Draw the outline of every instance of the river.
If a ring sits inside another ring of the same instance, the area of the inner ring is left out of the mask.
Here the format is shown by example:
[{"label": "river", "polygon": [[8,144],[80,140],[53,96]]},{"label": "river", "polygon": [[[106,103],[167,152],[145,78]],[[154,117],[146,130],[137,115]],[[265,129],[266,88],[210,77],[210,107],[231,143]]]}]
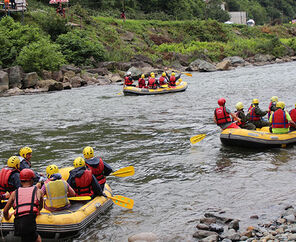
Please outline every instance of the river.
[{"label": "river", "polygon": [[[192,77],[182,76],[190,85],[185,92],[173,94],[150,96],[128,96],[118,95],[122,87],[118,85],[102,86],[90,86],[59,92],[23,96],[1,97],[0,119],[1,150],[0,157],[3,164],[25,144],[33,149],[32,165],[35,170],[45,173],[46,165],[53,163],[61,167],[71,165],[75,158],[82,155],[83,148],[88,145],[93,146],[96,154],[100,156],[116,170],[131,165],[135,166],[135,175],[127,178],[108,177],[108,181],[114,193],[132,198],[135,202],[133,210],[127,210],[115,205],[99,218],[78,237],[73,241],[126,241],[129,236],[142,232],[153,232],[163,241],[197,241],[191,237],[196,230],[197,220],[206,212],[222,212],[224,216],[240,219],[242,227],[270,220],[280,214],[285,204],[293,204],[296,198],[295,192],[296,170],[295,147],[284,149],[273,149],[262,151],[222,146],[219,137],[219,129],[213,122],[213,112],[220,97],[226,98],[226,104],[232,111],[238,101],[242,101],[247,109],[253,98],[259,98],[261,109],[266,110],[271,96],[277,95],[290,110],[296,102],[295,89],[296,62],[291,63],[239,68],[229,71],[209,73],[193,73]],[[212,131],[218,131],[208,136],[202,141],[192,146],[189,140],[191,136]],[[250,220],[251,215],[259,215],[259,220]]]}]

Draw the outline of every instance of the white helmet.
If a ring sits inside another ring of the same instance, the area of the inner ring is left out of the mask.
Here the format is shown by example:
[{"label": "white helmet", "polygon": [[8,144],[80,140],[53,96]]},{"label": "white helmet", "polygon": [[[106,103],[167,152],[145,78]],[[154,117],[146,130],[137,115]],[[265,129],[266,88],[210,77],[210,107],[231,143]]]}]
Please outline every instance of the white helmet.
[{"label": "white helmet", "polygon": [[129,70],[127,73],[127,76],[131,75],[131,72]]}]

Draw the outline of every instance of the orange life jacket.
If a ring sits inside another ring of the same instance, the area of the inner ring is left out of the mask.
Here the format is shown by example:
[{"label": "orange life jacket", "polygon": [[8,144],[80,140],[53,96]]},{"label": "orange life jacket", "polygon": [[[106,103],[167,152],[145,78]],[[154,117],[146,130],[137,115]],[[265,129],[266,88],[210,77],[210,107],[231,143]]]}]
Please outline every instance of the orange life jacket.
[{"label": "orange life jacket", "polygon": [[151,78],[151,76],[148,81],[148,87],[151,88],[156,88],[157,86],[157,84],[155,78]]},{"label": "orange life jacket", "polygon": [[15,190],[15,187],[11,185],[8,184],[8,180],[10,176],[16,169],[12,168],[2,168],[0,172],[0,193],[1,195],[6,193],[7,191],[11,192],[11,191]]}]

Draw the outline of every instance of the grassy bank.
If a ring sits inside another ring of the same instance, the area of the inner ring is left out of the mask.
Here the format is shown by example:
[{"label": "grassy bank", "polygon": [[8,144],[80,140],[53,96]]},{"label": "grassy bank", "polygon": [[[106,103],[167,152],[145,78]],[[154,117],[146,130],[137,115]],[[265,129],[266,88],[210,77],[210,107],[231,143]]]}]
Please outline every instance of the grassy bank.
[{"label": "grassy bank", "polygon": [[213,20],[201,21],[197,20],[191,21],[129,20],[125,22],[119,19],[95,16],[78,5],[68,8],[66,19],[56,15],[54,8],[42,5],[42,9],[36,2],[25,15],[23,25],[19,22],[21,19],[20,15],[12,15],[13,19],[9,18],[2,18],[0,24],[0,42],[6,44],[0,55],[0,66],[7,67],[18,64],[22,65],[26,71],[39,71],[43,69],[53,70],[66,63],[74,64],[80,66],[91,66],[100,61],[128,61],[136,55],[148,56],[152,61],[167,65],[175,61],[179,55],[186,57],[188,61],[201,58],[217,62],[226,57],[236,55],[246,58],[259,54],[271,54],[278,58],[296,52],[296,27],[291,24],[272,26],[259,26],[251,27],[240,25],[227,25]]}]

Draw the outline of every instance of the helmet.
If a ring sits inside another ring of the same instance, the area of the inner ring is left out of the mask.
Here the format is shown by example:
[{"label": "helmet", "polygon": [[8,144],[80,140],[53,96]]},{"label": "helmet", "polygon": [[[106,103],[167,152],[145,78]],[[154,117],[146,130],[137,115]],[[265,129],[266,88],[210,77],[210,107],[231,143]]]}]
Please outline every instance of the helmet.
[{"label": "helmet", "polygon": [[32,180],[35,176],[35,173],[30,169],[27,168],[23,169],[20,173],[20,180],[23,181],[28,181]]},{"label": "helmet", "polygon": [[259,100],[257,99],[253,99],[252,102],[252,104],[259,104]]},{"label": "helmet", "polygon": [[151,73],[151,78],[155,78],[155,77],[154,73],[153,76]]},{"label": "helmet", "polygon": [[144,80],[145,76],[144,73],[143,75],[142,73],[141,78],[143,78]]},{"label": "helmet", "polygon": [[150,76],[154,75],[153,76],[156,74],[153,72],[152,73],[151,71]]},{"label": "helmet", "polygon": [[175,76],[175,73],[173,72],[170,74],[173,76]]},{"label": "helmet", "polygon": [[83,158],[82,157],[78,157],[73,161],[73,165],[76,169],[77,167],[81,167],[85,166],[85,162]]},{"label": "helmet", "polygon": [[131,75],[131,72],[129,70],[126,74],[127,76]]},{"label": "helmet", "polygon": [[218,105],[220,106],[224,106],[226,102],[227,101],[223,98],[220,98],[218,101]]},{"label": "helmet", "polygon": [[166,75],[165,71],[164,73],[163,71],[162,76],[165,77]]},{"label": "helmet", "polygon": [[237,110],[242,110],[244,107],[242,102],[238,102],[235,106]]},{"label": "helmet", "polygon": [[285,108],[285,103],[281,101],[279,101],[278,103],[277,101],[276,107],[283,109]]},{"label": "helmet", "polygon": [[277,96],[273,96],[273,98],[272,96],[270,100],[273,102],[278,102],[278,97]]},{"label": "helmet", "polygon": [[94,157],[94,151],[92,147],[88,146],[83,149],[83,154],[85,159],[89,159]]},{"label": "helmet", "polygon": [[47,177],[50,178],[51,176],[52,175],[58,173],[59,171],[58,167],[54,164],[47,166],[46,171]]},{"label": "helmet", "polygon": [[21,157],[26,158],[26,156],[28,153],[32,153],[32,149],[29,147],[23,147],[21,148],[19,154],[20,152],[20,156],[23,156]]},{"label": "helmet", "polygon": [[20,167],[20,159],[16,156],[11,156],[8,160],[7,162],[7,166],[12,168],[19,169]]}]

